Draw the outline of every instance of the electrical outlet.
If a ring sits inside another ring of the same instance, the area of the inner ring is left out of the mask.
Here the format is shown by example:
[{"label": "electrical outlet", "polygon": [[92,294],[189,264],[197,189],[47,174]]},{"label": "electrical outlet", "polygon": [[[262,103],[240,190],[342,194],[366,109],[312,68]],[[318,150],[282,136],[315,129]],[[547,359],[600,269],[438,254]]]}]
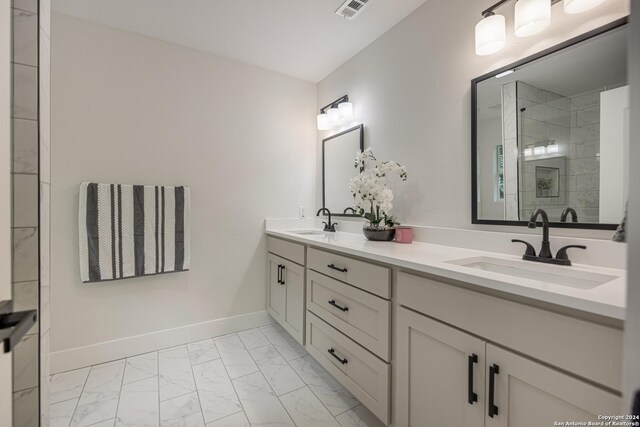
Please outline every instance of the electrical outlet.
[{"label": "electrical outlet", "polygon": [[299,219],[303,219],[306,218],[306,207],[304,206],[299,206]]}]

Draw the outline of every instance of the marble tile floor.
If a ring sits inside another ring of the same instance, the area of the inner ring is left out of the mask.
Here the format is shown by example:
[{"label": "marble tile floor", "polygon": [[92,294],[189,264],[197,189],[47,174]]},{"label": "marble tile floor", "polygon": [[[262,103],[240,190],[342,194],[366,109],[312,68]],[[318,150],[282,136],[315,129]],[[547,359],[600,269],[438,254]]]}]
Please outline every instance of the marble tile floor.
[{"label": "marble tile floor", "polygon": [[301,427],[330,426],[346,426],[379,427],[381,423],[328,373],[279,325],[274,324],[154,352],[54,375],[50,379],[51,427],[180,426],[297,426]]}]

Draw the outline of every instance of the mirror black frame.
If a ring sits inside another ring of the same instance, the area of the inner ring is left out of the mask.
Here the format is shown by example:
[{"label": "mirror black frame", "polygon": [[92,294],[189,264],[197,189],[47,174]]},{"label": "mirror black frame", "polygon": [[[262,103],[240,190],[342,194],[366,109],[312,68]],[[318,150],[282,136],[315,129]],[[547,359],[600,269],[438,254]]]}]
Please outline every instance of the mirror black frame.
[{"label": "mirror black frame", "polygon": [[[500,73],[519,67],[569,47],[623,26],[628,24],[629,20],[627,16],[605,25],[523,59],[505,66],[476,78],[471,81],[471,162],[472,160],[471,170],[472,224],[500,225],[511,226],[526,226],[528,221],[478,219],[477,166],[477,84]],[[561,222],[553,222],[549,223],[554,227],[562,228],[616,230],[618,224],[581,223]]]},{"label": "mirror black frame", "polygon": [[[325,143],[335,138],[359,129],[360,133],[360,152],[364,151],[364,127],[362,123],[358,125],[350,128],[328,137],[322,140],[322,206],[326,208],[325,179]],[[338,217],[361,217],[360,215],[356,214],[334,213],[332,211],[331,215]],[[347,208],[345,206],[345,211]]]}]

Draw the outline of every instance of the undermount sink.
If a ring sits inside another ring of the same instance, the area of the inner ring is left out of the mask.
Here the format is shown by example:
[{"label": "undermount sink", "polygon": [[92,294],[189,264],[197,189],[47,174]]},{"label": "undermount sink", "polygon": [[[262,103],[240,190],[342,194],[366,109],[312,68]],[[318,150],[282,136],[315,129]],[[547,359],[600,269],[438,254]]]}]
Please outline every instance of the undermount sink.
[{"label": "undermount sink", "polygon": [[578,270],[566,267],[538,263],[527,261],[521,261],[504,259],[489,257],[475,257],[450,261],[449,263],[465,267],[507,275],[514,277],[528,279],[555,285],[564,286],[579,289],[592,289],[618,278],[617,276]]},{"label": "undermount sink", "polygon": [[294,234],[305,235],[323,235],[324,233],[323,231],[310,229],[308,230],[290,230],[289,232]]}]

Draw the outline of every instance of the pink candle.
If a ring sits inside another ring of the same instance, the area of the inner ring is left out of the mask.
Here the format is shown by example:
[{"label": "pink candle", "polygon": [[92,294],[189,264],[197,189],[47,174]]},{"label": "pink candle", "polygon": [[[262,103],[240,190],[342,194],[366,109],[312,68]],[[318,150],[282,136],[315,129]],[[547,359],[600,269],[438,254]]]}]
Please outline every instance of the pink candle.
[{"label": "pink candle", "polygon": [[396,227],[395,236],[395,241],[398,243],[412,243],[413,237],[412,227],[400,226],[398,227]]}]

